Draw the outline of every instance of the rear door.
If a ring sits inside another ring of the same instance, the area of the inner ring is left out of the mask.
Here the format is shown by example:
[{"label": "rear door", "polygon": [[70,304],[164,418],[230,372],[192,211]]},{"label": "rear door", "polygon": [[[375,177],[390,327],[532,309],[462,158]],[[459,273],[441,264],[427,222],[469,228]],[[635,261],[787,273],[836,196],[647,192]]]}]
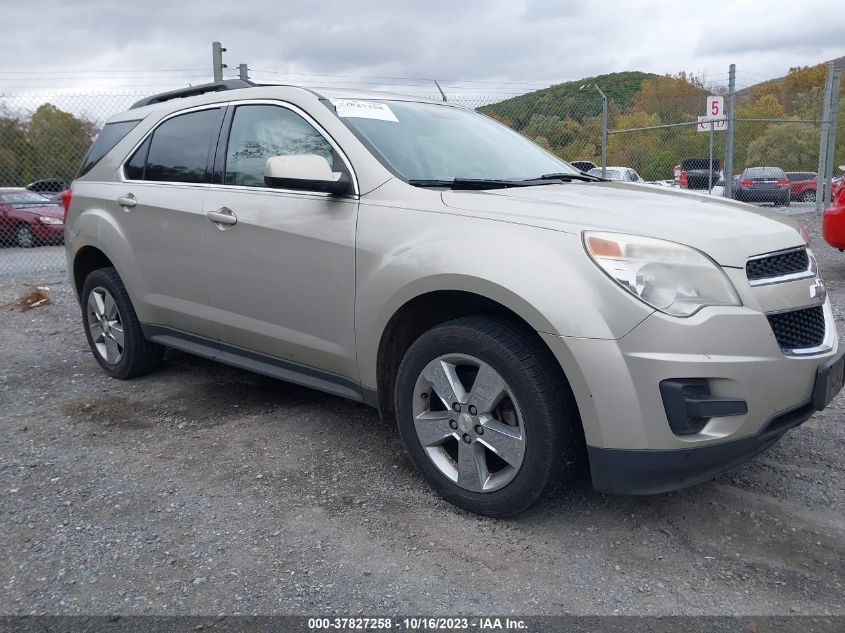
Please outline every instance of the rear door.
[{"label": "rear door", "polygon": [[134,272],[138,287],[132,288],[134,302],[140,305],[139,313],[147,325],[174,329],[214,340],[214,334],[208,317],[206,277],[202,259],[202,232],[206,222],[203,208],[210,182],[214,148],[220,131],[224,109],[219,106],[192,110],[166,118],[137,148],[123,167],[122,182],[112,183],[113,199],[137,268]]},{"label": "rear door", "polygon": [[203,226],[204,257],[212,318],[225,354],[251,352],[255,361],[298,371],[307,366],[357,381],[354,321],[355,273],[355,235],[358,206],[357,195],[337,196],[321,193],[266,188],[263,177],[267,157],[314,153],[327,159],[335,171],[346,171],[354,181],[349,164],[336,146],[306,113],[281,102],[245,103],[229,109],[218,149],[214,180],[205,203],[205,212],[231,214],[228,224],[206,219]]}]

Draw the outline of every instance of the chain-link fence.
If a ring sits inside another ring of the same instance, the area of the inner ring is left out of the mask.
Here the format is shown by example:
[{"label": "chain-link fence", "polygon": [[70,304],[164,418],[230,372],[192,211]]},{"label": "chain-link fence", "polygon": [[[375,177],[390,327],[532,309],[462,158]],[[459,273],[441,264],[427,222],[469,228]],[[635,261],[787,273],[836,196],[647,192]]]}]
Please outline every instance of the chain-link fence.
[{"label": "chain-link fence", "polygon": [[[826,173],[838,176],[837,166],[845,163],[845,111],[836,112],[838,101],[827,96],[840,93],[823,66],[793,69],[783,78],[766,81],[750,73],[704,78],[683,74],[663,76],[637,72],[614,73],[550,86],[515,83],[419,80],[397,84],[376,77],[371,81],[338,79],[344,86],[383,89],[417,94],[476,109],[502,122],[583,170],[627,180],[641,180],[664,186],[691,189],[781,206],[791,203],[790,212],[811,211],[822,189],[817,176],[821,153],[826,155]],[[65,276],[59,221],[62,210],[56,192],[72,180],[87,149],[106,119],[156,89],[136,87],[82,93],[24,91],[0,85],[0,282],[34,283]],[[266,71],[257,81],[277,82],[282,78]],[[709,96],[719,100],[717,113]]]}]

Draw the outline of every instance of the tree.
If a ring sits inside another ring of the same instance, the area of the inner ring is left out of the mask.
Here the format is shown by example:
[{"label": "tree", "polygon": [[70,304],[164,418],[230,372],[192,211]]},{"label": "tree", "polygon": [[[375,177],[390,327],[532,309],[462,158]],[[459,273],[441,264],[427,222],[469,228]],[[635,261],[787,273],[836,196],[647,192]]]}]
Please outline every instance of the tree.
[{"label": "tree", "polygon": [[706,105],[706,97],[708,93],[699,79],[694,76],[681,72],[674,76],[666,75],[643,81],[642,86],[633,98],[631,111],[655,114],[664,122],[669,123],[682,122],[694,120],[696,116],[703,113]]},{"label": "tree", "polygon": [[33,152],[35,168],[35,178],[59,178],[69,182],[76,174],[84,156],[97,132],[97,126],[92,122],[63,111],[46,102],[34,112],[27,126],[27,136]]},{"label": "tree", "polygon": [[9,186],[27,182],[32,173],[32,151],[27,138],[25,126],[22,121],[11,113],[7,108],[0,106],[0,186]]},{"label": "tree", "polygon": [[814,169],[818,163],[818,156],[820,136],[819,129],[813,125],[795,123],[771,124],[765,133],[750,144],[747,149],[745,166],[777,166],[787,170],[805,170]]},{"label": "tree", "polygon": [[581,125],[571,119],[563,120],[556,116],[540,114],[534,114],[526,127],[521,131],[524,135],[547,148],[560,148],[573,142],[581,132]]}]

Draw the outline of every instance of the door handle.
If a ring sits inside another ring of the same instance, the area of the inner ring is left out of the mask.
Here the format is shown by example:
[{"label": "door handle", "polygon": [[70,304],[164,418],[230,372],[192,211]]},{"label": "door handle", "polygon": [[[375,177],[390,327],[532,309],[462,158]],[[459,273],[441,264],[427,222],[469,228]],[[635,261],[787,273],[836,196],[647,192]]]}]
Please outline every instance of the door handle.
[{"label": "door handle", "polygon": [[137,203],[135,196],[131,193],[129,193],[124,196],[117,198],[117,203],[126,210],[129,208],[135,207]]},{"label": "door handle", "polygon": [[226,207],[222,207],[216,211],[210,211],[206,214],[208,219],[222,229],[226,226],[231,226],[237,224],[237,217],[232,210]]}]

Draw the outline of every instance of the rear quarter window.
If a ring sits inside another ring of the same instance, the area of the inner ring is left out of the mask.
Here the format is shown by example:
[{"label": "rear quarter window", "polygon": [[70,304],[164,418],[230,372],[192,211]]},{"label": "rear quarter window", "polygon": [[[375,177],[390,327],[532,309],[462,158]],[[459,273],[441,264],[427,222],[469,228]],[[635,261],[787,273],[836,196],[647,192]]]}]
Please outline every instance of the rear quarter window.
[{"label": "rear quarter window", "polygon": [[107,123],[97,137],[89,150],[77,175],[79,178],[89,171],[138,124],[141,120],[133,120],[111,123]]}]

